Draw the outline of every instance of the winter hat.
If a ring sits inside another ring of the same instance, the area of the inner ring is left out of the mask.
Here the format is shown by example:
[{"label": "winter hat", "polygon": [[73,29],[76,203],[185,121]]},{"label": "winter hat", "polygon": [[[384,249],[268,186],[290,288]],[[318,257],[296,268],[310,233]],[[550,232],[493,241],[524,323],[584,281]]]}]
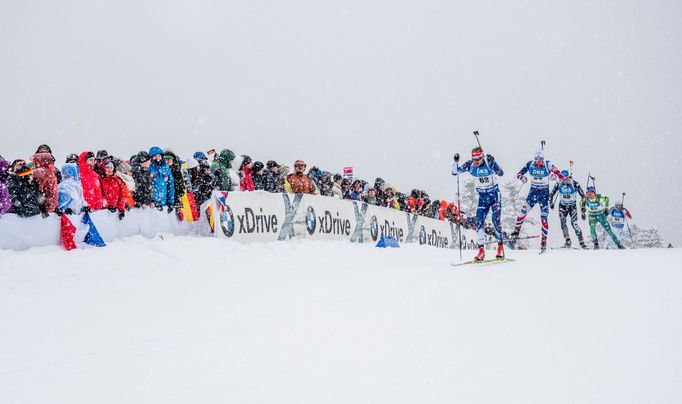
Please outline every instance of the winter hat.
[{"label": "winter hat", "polygon": [[110,160],[108,160],[103,166],[104,168],[111,167],[113,169],[114,167],[114,163]]},{"label": "winter hat", "polygon": [[96,159],[99,160],[105,160],[111,157],[106,150],[99,150],[98,152],[97,150]]},{"label": "winter hat", "polygon": [[343,178],[343,176],[342,175],[337,173],[338,174],[334,174],[333,179],[334,183],[335,182],[339,180],[342,180]]},{"label": "winter hat", "polygon": [[145,151],[140,151],[136,156],[139,163],[143,163],[150,160],[151,156]]},{"label": "winter hat", "polygon": [[193,157],[189,157],[186,161],[187,168],[190,169],[195,168],[199,166],[199,162],[194,158]]},{"label": "winter hat", "polygon": [[228,149],[224,149],[219,153],[218,158],[218,163],[225,166],[229,168],[232,168],[232,163],[235,159],[235,154],[232,150]]},{"label": "winter hat", "polygon": [[279,167],[279,166],[276,161],[272,160],[271,160],[266,163],[266,167],[269,169],[271,169],[275,167]]},{"label": "winter hat", "polygon": [[246,155],[242,155],[242,161],[240,167],[240,168],[245,166],[252,162],[252,158],[250,156]]},{"label": "winter hat", "polygon": [[17,176],[22,177],[24,177],[33,174],[33,169],[26,165],[24,166],[20,166],[17,170],[16,172]]},{"label": "winter hat", "polygon": [[570,174],[568,170],[562,170],[561,173],[564,178],[569,178]]},{"label": "winter hat", "polygon": [[120,161],[116,167],[116,171],[121,172],[125,174],[130,173],[132,170],[130,164],[124,161]]},{"label": "winter hat", "polygon": [[36,153],[46,152],[52,154],[51,148],[47,145],[46,144],[42,144],[37,148]]},{"label": "winter hat", "polygon": [[306,166],[305,162],[302,160],[296,160],[294,163],[294,168],[297,165],[301,165]]},{"label": "winter hat", "polygon": [[66,158],[65,163],[77,163],[78,161],[78,155],[73,153],[71,154],[69,154]]},{"label": "winter hat", "polygon": [[257,172],[263,169],[264,168],[264,164],[262,162],[258,161],[255,161],[253,165],[253,171]]},{"label": "winter hat", "polygon": [[541,149],[537,149],[535,152],[535,160],[544,159],[544,151]]},{"label": "winter hat", "polygon": [[85,153],[85,158],[86,162],[89,158],[91,158],[95,157],[95,154],[93,152],[89,151]]},{"label": "winter hat", "polygon": [[149,156],[152,157],[159,154],[163,156],[164,152],[160,147],[154,146],[149,149]]},{"label": "winter hat", "polygon": [[375,187],[379,187],[385,184],[385,182],[382,178],[378,177],[375,180]]},{"label": "winter hat", "polygon": [[194,152],[193,158],[197,160],[208,160],[208,158],[205,153],[204,153],[200,151],[195,153]]}]

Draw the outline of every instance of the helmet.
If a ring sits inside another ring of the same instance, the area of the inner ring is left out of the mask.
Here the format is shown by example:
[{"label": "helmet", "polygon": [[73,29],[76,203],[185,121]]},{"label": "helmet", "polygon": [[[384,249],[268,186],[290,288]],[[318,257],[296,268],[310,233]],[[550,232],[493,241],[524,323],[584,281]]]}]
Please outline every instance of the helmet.
[{"label": "helmet", "polygon": [[535,160],[544,159],[544,151],[541,149],[537,149],[535,152]]},{"label": "helmet", "polygon": [[596,193],[596,190],[594,186],[590,186],[586,187],[586,193]]},{"label": "helmet", "polygon": [[569,178],[570,176],[570,174],[568,170],[563,170],[562,169],[561,174],[564,178]]}]

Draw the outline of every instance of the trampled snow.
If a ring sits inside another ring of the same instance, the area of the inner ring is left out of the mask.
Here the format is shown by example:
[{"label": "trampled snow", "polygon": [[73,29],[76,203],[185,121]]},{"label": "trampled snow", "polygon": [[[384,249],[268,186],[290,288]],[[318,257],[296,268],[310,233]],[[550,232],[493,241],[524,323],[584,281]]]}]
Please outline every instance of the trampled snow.
[{"label": "trampled snow", "polygon": [[5,403],[437,403],[451,402],[540,403],[674,403],[682,401],[682,278],[680,250],[574,251],[553,250],[541,256],[534,252],[508,252],[515,262],[482,267],[452,267],[450,263],[459,260],[455,252],[410,245],[385,250],[343,242],[299,241],[245,245],[219,239],[164,236],[148,240],[139,236],[112,242],[107,248],[65,251],[60,247],[40,247],[21,252],[0,251],[0,402]]}]

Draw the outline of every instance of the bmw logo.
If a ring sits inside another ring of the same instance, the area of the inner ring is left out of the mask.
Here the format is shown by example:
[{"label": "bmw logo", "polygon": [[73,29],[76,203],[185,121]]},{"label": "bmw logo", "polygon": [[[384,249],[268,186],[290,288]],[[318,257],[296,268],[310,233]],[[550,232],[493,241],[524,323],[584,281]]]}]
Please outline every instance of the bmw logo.
[{"label": "bmw logo", "polygon": [[376,217],[376,216],[373,215],[370,222],[370,232],[372,240],[375,241],[377,240],[379,231],[378,221]]},{"label": "bmw logo", "polygon": [[234,218],[233,213],[230,207],[224,204],[224,209],[220,216],[220,224],[223,232],[225,236],[230,237],[234,234],[235,226]]},{"label": "bmw logo", "polygon": [[307,230],[310,235],[313,235],[316,229],[317,221],[315,212],[313,207],[309,205],[306,211],[306,224]]}]

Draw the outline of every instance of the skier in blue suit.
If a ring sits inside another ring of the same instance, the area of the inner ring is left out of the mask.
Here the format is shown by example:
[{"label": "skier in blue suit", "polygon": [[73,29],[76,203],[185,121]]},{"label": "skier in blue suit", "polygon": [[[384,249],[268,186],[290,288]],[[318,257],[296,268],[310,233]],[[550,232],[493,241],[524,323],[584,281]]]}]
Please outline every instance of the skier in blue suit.
[{"label": "skier in blue suit", "polygon": [[549,180],[554,177],[563,178],[558,168],[549,161],[545,161],[543,151],[538,149],[535,154],[534,161],[528,161],[517,174],[517,178],[523,183],[527,182],[525,175],[527,172],[531,177],[531,188],[525,202],[517,219],[515,228],[511,236],[510,246],[514,248],[516,242],[520,231],[528,212],[538,203],[541,209],[541,252],[546,251],[546,246],[548,230],[549,198],[550,194],[549,187]]},{"label": "skier in blue suit", "polygon": [[494,180],[494,176],[503,176],[503,171],[495,160],[492,155],[484,156],[483,150],[478,146],[472,150],[472,158],[459,167],[459,154],[455,154],[454,158],[455,162],[452,171],[452,175],[458,175],[465,172],[469,172],[474,177],[476,185],[475,186],[479,196],[476,214],[476,226],[479,250],[474,260],[481,261],[485,258],[485,220],[489,210],[492,210],[492,220],[498,243],[496,258],[500,259],[504,259],[503,236],[500,222],[501,208],[501,197],[498,185]]}]

